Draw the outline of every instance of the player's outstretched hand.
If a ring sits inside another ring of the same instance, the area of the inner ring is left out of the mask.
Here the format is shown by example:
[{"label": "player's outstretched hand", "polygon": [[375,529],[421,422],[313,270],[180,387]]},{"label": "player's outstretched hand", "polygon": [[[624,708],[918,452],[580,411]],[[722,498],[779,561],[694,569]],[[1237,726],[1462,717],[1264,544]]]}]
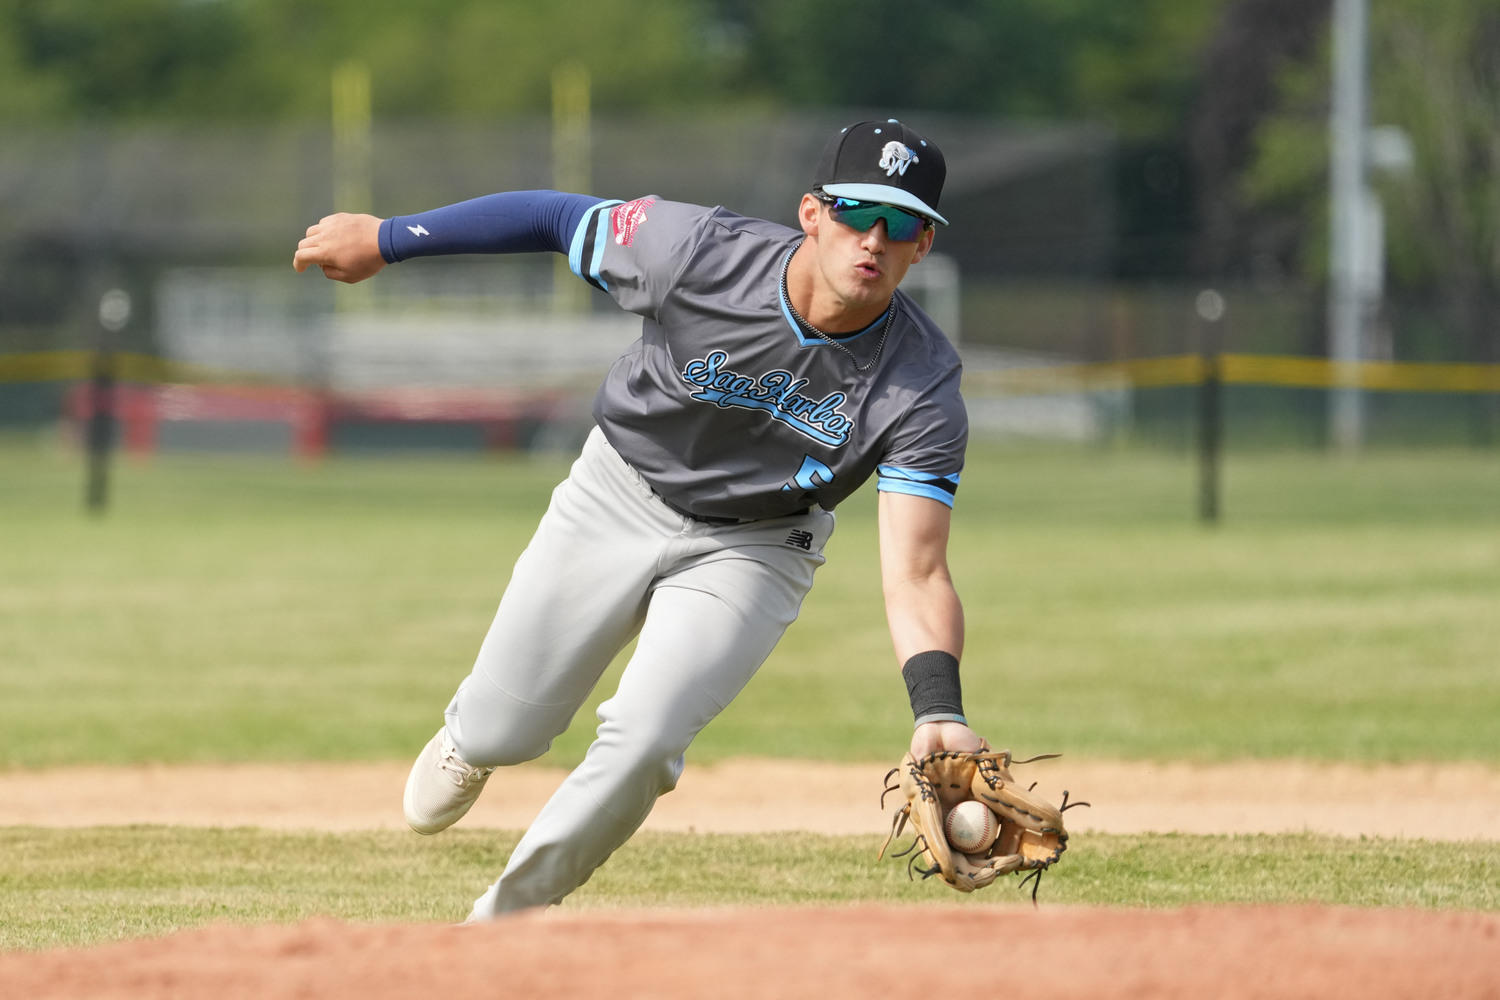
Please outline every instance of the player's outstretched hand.
[{"label": "player's outstretched hand", "polygon": [[315,225],[308,228],[306,237],[299,242],[293,264],[295,270],[300,273],[313,265],[319,266],[328,278],[352,284],[373,276],[386,265],[379,248],[379,230],[382,220],[370,215],[339,213],[323,218]]},{"label": "player's outstretched hand", "polygon": [[917,727],[914,732],[910,748],[912,755],[919,760],[926,755],[942,750],[961,752],[974,752],[982,749],[983,741],[968,725],[956,722],[929,722]]}]

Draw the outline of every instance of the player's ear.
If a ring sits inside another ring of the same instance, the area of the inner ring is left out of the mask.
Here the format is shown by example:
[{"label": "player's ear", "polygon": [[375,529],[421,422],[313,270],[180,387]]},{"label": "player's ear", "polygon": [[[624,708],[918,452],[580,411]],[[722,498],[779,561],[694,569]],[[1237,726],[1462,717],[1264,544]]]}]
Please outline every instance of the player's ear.
[{"label": "player's ear", "polygon": [[811,193],[803,194],[798,213],[799,221],[804,232],[807,236],[816,238],[817,234],[819,218],[822,205]]},{"label": "player's ear", "polygon": [[920,262],[931,250],[935,237],[936,226],[928,226],[924,231],[918,242],[918,245],[912,261],[913,264]]}]

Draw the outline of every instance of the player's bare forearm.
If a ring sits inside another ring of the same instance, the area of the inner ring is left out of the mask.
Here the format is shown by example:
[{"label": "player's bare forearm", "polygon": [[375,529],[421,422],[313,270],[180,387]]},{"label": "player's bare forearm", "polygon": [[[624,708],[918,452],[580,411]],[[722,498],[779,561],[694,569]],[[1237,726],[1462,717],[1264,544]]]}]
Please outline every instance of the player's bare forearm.
[{"label": "player's bare forearm", "polygon": [[879,498],[882,579],[887,617],[898,664],[923,651],[940,650],[961,658],[964,639],[963,610],[949,573],[946,555],[951,511],[943,504],[927,498],[883,491]]},{"label": "player's bare forearm", "polygon": [[314,265],[319,266],[327,277],[352,284],[370,277],[387,265],[380,251],[379,233],[382,220],[374,216],[338,213],[324,218],[315,225],[308,228],[306,237],[299,242],[293,264],[295,270],[299,273]]},{"label": "player's bare forearm", "polygon": [[[879,500],[882,575],[887,617],[898,664],[921,652],[939,650],[961,658],[964,640],[963,609],[948,570],[946,554],[951,513],[946,505],[924,497],[882,492]],[[915,728],[910,749],[917,758],[939,750],[973,751],[981,747],[980,737],[963,722],[929,722]]]}]

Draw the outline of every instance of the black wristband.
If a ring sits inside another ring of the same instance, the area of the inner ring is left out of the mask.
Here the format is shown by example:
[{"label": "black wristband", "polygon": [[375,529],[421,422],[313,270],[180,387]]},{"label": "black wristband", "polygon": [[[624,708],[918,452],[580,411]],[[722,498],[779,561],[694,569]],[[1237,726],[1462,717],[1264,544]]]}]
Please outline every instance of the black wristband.
[{"label": "black wristband", "polygon": [[951,721],[966,722],[963,708],[958,658],[939,649],[917,654],[909,659],[901,670],[906,683],[916,724],[932,721]]}]

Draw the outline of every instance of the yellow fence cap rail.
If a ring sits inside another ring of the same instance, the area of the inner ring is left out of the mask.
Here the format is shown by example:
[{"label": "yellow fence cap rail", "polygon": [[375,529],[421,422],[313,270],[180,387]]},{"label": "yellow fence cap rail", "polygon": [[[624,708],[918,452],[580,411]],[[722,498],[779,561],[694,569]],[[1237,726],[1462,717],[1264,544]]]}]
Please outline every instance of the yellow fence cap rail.
[{"label": "yellow fence cap rail", "polygon": [[1220,380],[1228,384],[1320,389],[1346,386],[1370,390],[1442,393],[1500,393],[1500,365],[1394,362],[1336,363],[1327,358],[1229,353],[1210,360],[1196,353],[1091,364],[1043,365],[965,371],[964,391],[1028,394],[1087,392],[1126,388],[1149,388],[1198,385],[1216,369]]}]

